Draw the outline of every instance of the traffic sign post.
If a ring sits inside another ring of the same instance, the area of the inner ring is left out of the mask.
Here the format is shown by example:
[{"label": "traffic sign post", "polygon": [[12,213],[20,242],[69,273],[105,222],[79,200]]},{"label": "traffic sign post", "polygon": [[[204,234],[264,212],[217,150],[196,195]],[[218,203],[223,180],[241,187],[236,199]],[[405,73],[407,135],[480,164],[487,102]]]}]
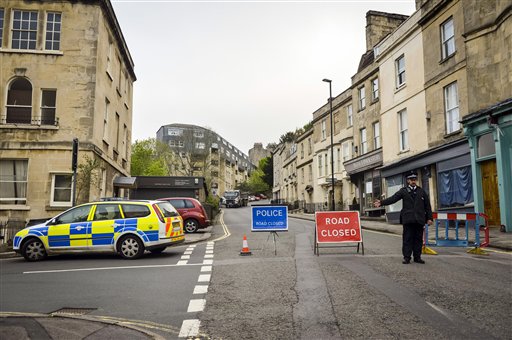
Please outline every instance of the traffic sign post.
[{"label": "traffic sign post", "polygon": [[[348,243],[350,244],[357,243],[357,253],[359,253],[359,246],[361,245],[362,251],[362,255],[364,255],[364,247],[360,222],[359,211],[335,211],[333,212],[315,212],[315,219],[316,223],[315,230],[315,243],[314,254],[319,255],[320,244],[330,244],[330,247],[337,247],[356,246],[354,245],[345,245]],[[326,246],[321,248],[328,248]]]},{"label": "traffic sign post", "polygon": [[278,236],[277,232],[288,231],[288,215],[287,206],[252,206],[251,231],[264,232],[270,232],[269,239],[271,234],[273,237],[274,249],[275,255],[277,255],[276,240]]}]

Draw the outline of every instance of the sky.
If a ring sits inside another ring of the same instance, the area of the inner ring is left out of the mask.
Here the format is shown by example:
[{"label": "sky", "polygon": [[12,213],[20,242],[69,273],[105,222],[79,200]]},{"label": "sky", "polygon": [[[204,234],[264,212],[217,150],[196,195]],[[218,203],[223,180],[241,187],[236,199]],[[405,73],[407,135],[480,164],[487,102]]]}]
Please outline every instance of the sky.
[{"label": "sky", "polygon": [[156,133],[161,126],[174,123],[198,125],[212,130],[246,154],[255,143],[278,143],[280,136],[303,126],[312,120],[313,112],[325,104],[329,97],[329,85],[321,79],[331,79],[333,97],[350,87],[352,76],[356,73],[360,58],[366,51],[365,28],[367,11],[372,10],[409,15],[415,11],[415,0],[305,1],[278,1],[266,0],[244,1],[225,1],[111,0],[115,12],[134,63],[137,80],[134,84],[132,141],[156,137]]}]

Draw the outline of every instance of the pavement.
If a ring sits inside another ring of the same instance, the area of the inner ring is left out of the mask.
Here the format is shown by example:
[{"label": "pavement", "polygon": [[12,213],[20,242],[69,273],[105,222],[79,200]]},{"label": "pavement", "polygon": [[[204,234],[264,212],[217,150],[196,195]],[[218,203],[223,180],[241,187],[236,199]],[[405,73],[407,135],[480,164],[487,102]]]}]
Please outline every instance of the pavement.
[{"label": "pavement", "polygon": [[[35,339],[53,339],[57,340],[72,339],[164,339],[161,335],[152,332],[121,321],[111,320],[99,317],[74,314],[72,310],[64,313],[38,314],[28,314],[4,312],[0,312],[0,332],[2,340]],[[363,229],[402,235],[402,225],[390,224],[380,219],[367,219],[361,218],[361,225]],[[502,233],[498,227],[490,228],[489,247],[506,251],[512,251],[512,233]],[[185,244],[191,244],[208,240],[211,236],[211,230],[213,226],[193,234],[186,234]],[[290,212],[288,217],[314,221],[316,215],[297,212]],[[0,258],[20,256],[12,252],[0,252]],[[469,235],[469,240],[474,239],[474,233]]]}]

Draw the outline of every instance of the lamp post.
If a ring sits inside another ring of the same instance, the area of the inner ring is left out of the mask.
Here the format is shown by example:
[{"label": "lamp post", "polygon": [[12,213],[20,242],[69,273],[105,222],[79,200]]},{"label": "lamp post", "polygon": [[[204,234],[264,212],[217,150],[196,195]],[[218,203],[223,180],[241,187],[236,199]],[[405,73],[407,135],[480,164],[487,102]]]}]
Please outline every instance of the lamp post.
[{"label": "lamp post", "polygon": [[332,100],[332,80],[328,79],[324,79],[321,81],[329,83],[329,92],[330,114],[330,136],[331,158],[331,182],[332,188],[331,203],[332,211],[335,211],[335,203],[334,186],[335,182],[334,175],[334,161],[333,138],[333,132],[334,134],[333,127],[334,123],[333,123]]}]

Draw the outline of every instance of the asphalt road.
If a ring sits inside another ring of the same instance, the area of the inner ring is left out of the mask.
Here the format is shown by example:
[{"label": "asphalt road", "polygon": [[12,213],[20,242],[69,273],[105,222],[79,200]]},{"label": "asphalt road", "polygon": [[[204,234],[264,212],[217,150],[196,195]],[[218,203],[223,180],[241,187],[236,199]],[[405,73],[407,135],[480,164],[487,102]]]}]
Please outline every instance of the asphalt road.
[{"label": "asphalt road", "polygon": [[[493,254],[485,258],[467,254],[463,248],[444,248],[439,250],[439,255],[425,258],[426,264],[402,265],[401,238],[394,235],[365,231],[363,235],[365,255],[358,255],[355,247],[321,249],[319,257],[313,254],[313,222],[289,218],[289,232],[279,233],[276,244],[277,256],[274,252],[273,237],[267,233],[250,232],[250,207],[226,210],[223,219],[232,236],[216,243],[215,263],[205,311],[201,314],[201,333],[215,339],[326,339],[355,338],[388,339],[428,338],[445,339],[510,339],[512,283],[512,257],[507,254]],[[248,238],[248,244],[253,256],[239,256],[244,233]]]},{"label": "asphalt road", "polygon": [[[57,256],[40,263],[29,263],[20,258],[0,260],[0,312],[40,313],[47,314],[62,309],[87,309],[87,316],[101,320],[115,320],[150,330],[168,339],[190,336],[205,339],[406,339],[431,337],[438,339],[510,339],[512,319],[512,258],[510,254],[493,253],[485,257],[467,254],[463,248],[438,248],[439,256],[425,257],[426,265],[401,263],[401,238],[396,235],[367,231],[363,233],[365,256],[361,255],[354,246],[320,249],[320,257],[313,254],[313,222],[289,217],[289,230],[277,234],[276,240],[269,232],[251,232],[251,207],[225,209],[219,224],[212,228],[212,237],[206,242],[168,249],[160,255],[148,254],[137,261],[127,261],[113,255]],[[246,235],[252,256],[239,256]]]}]

